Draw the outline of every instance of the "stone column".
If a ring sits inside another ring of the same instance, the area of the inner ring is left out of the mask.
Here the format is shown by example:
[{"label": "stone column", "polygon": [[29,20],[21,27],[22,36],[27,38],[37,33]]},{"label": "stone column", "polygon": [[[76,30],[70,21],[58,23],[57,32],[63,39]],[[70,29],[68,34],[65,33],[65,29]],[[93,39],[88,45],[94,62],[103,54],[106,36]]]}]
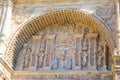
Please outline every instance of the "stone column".
[{"label": "stone column", "polygon": [[[76,34],[74,36],[76,40],[76,53],[74,54],[79,57],[78,61],[79,62],[77,66],[75,66],[76,67],[76,69],[81,69],[81,52],[82,52],[82,45],[81,44],[82,44],[83,34]],[[77,59],[75,59],[76,61]],[[76,57],[75,57],[76,58]]]},{"label": "stone column", "polygon": [[[55,35],[47,35],[46,37],[45,35],[46,42],[49,42],[50,45],[47,46],[47,43],[46,45],[45,57],[44,61],[45,59],[44,63],[44,65],[46,68],[50,68],[51,60],[52,62],[53,52],[53,47],[55,46],[53,46],[55,38]],[[49,61],[48,64],[49,65],[45,64],[48,62],[47,61]]]},{"label": "stone column", "polygon": [[103,70],[106,70],[106,42],[103,42],[102,44],[103,46],[103,50],[104,48],[103,53]]},{"label": "stone column", "polygon": [[2,13],[0,25],[0,51],[3,55],[6,48],[5,49],[5,45],[6,43],[9,36],[10,36],[9,29],[10,31],[10,26],[12,14],[12,1],[10,0],[1,0],[3,1],[2,6]]},{"label": "stone column", "polygon": [[[97,33],[91,33],[87,35],[87,36],[89,40],[89,51],[88,62],[88,66],[90,70],[96,70],[96,51],[97,53],[96,48],[97,46],[96,39],[98,35]],[[94,45],[92,47],[91,44],[91,40],[94,40]],[[92,58],[93,62],[93,64],[92,66],[90,62],[91,60],[90,59]],[[93,52],[91,52],[91,47],[94,48]],[[92,57],[91,55],[92,53]]]},{"label": "stone column", "polygon": [[[42,38],[43,38],[43,36],[32,36],[32,37],[34,41],[33,41],[33,47],[32,47],[33,50],[32,51],[33,53],[36,53],[36,54],[34,54],[35,57],[34,57],[35,59],[34,58],[35,62],[34,62],[35,64],[34,65],[33,68],[35,71],[38,65],[37,65],[38,64],[38,56],[37,56],[38,54],[41,51],[38,49],[35,50],[35,48],[39,48],[40,46],[37,46],[37,45],[41,45],[42,44]],[[37,44],[34,43],[37,41],[39,42],[40,41],[40,43]],[[38,40],[40,40],[38,41]],[[35,46],[36,45],[36,47]],[[36,52],[35,52],[36,51]],[[33,59],[32,60],[33,60]]]},{"label": "stone column", "polygon": [[91,48],[90,50],[91,46],[91,37],[88,38],[89,43],[88,52],[89,50],[88,55],[88,68],[90,68],[90,58]]},{"label": "stone column", "polygon": [[116,9],[115,8],[117,16],[117,21],[116,19],[117,23],[116,21],[117,25],[117,30],[116,28],[117,32],[116,37],[117,41],[116,39],[117,45],[117,46],[114,50],[114,55],[116,56],[120,56],[120,10],[119,12],[120,8],[120,1],[118,0],[114,0],[115,7]]},{"label": "stone column", "polygon": [[92,37],[93,37],[94,41],[94,45],[93,58],[94,62],[93,63],[93,69],[96,70],[96,60],[97,48],[97,40],[96,42],[98,34],[96,33],[94,33]]},{"label": "stone column", "polygon": [[96,38],[94,38],[94,56],[93,54],[94,58],[94,64],[93,65],[95,69],[96,67],[96,60],[97,48],[96,50],[97,46],[97,45],[96,41],[97,43]]}]

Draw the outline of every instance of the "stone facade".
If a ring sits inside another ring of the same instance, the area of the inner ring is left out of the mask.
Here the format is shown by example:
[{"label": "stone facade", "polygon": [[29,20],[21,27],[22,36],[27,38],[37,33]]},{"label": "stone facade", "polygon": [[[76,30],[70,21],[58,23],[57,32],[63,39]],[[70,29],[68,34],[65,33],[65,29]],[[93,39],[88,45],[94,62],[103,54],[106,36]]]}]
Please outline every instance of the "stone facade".
[{"label": "stone facade", "polygon": [[120,45],[120,38],[119,34],[120,30],[119,11],[119,0],[34,0],[0,0],[0,58],[0,79],[3,80],[119,80],[120,78]]}]

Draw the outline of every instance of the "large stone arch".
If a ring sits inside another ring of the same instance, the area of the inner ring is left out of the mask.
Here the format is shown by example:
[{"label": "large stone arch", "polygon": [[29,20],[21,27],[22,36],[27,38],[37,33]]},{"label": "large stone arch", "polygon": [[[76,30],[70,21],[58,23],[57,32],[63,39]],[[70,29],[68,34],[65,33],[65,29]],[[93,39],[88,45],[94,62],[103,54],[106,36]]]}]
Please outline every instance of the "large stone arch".
[{"label": "large stone arch", "polygon": [[9,42],[8,44],[9,44],[6,50],[6,58],[9,65],[13,70],[15,66],[17,61],[17,57],[18,57],[20,52],[23,47],[23,44],[29,40],[34,34],[48,26],[50,26],[54,24],[65,22],[81,23],[83,26],[87,26],[97,31],[99,31],[102,37],[107,43],[110,49],[111,53],[113,53],[114,48],[115,44],[114,46],[114,41],[111,34],[110,30],[108,26],[104,24],[100,21],[94,16],[89,13],[84,12],[76,10],[72,10],[68,9],[70,10],[60,10],[49,12],[48,12],[44,14],[37,15],[28,20],[26,23],[22,24],[20,28],[17,31]]}]

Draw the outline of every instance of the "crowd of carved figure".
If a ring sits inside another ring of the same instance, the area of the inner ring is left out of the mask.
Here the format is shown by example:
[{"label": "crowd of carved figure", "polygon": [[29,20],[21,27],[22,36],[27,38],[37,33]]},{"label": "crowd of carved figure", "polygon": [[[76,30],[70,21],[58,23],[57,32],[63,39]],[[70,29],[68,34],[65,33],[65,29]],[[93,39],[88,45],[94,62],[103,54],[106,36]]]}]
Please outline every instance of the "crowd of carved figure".
[{"label": "crowd of carved figure", "polygon": [[[22,64],[23,64],[22,69],[26,70],[27,69],[33,67],[35,67],[36,70],[46,70],[44,69],[51,70],[89,70],[107,70],[107,63],[106,59],[108,59],[106,55],[107,55],[107,46],[106,42],[102,41],[100,38],[100,37],[99,33],[94,32],[90,33],[91,32],[87,29],[83,30],[82,32],[78,33],[80,31],[78,31],[75,33],[76,30],[71,30],[74,28],[68,29],[63,27],[63,31],[60,26],[59,30],[55,30],[59,33],[55,33],[53,30],[53,34],[49,34],[50,32],[51,31],[47,30],[46,34],[41,32],[39,35],[37,34],[28,42],[26,46],[24,46],[24,49],[22,53],[24,58]],[[81,32],[82,30],[79,29],[77,29],[80,30]],[[72,31],[72,32],[69,32],[70,30]],[[20,59],[22,59],[21,57]],[[73,34],[70,34],[71,33]]]},{"label": "crowd of carved figure", "polygon": [[[60,58],[56,57],[54,59],[51,63],[49,63],[51,70],[55,70],[59,69],[61,70],[62,69],[71,70],[74,66],[73,67],[74,62],[73,64],[73,59],[76,59],[73,57],[74,58],[68,58],[68,60],[65,59],[69,56],[66,56],[70,54],[67,52],[70,48],[65,47],[64,46],[63,51],[61,54]],[[103,59],[104,61],[105,54],[103,48],[103,46],[98,46],[98,50],[96,54],[95,53],[96,59],[96,61],[95,66],[96,64],[95,68],[96,66],[95,70],[97,67],[101,67],[105,65]],[[87,46],[83,45],[83,49],[81,55],[80,53],[81,57],[81,60],[80,58],[81,64],[80,64],[83,68],[87,68],[89,59],[88,60],[89,55],[88,51]],[[45,59],[45,55],[46,56],[45,50],[42,49],[37,53],[36,57],[37,55],[38,65],[37,63],[39,69],[40,68],[44,68],[45,61],[44,63]],[[22,67],[27,68],[31,65],[30,64],[32,55],[32,48],[27,48],[24,58],[24,66]],[[72,54],[73,53],[70,53],[74,56],[76,54],[74,53]],[[61,65],[61,67],[61,68],[58,67]],[[50,56],[49,54],[48,56]],[[60,65],[60,61],[61,63]]]}]

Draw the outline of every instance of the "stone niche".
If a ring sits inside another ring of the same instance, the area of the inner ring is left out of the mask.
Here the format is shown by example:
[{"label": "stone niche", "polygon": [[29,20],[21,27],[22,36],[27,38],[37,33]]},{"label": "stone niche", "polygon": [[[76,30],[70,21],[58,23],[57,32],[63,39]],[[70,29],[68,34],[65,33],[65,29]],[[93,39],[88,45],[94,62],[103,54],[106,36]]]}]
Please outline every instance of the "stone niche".
[{"label": "stone niche", "polygon": [[48,27],[37,33],[33,36],[32,37],[28,42],[24,44],[23,51],[22,49],[18,59],[16,67],[16,71],[50,71],[73,71],[77,70],[82,71],[111,71],[111,56],[107,55],[110,54],[109,48],[107,45],[107,44],[104,39],[102,39],[99,33],[100,32],[96,32],[88,27],[82,27],[81,25],[69,23],[64,23],[60,24],[57,24],[50,27]]}]

